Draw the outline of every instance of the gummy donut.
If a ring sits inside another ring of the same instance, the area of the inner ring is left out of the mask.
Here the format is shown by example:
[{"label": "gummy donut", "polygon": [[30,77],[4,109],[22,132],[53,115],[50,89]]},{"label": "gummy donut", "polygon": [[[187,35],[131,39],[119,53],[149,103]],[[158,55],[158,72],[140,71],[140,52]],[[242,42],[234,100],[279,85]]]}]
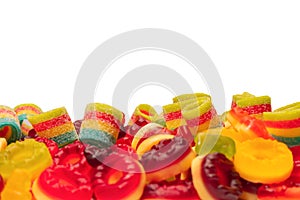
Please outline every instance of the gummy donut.
[{"label": "gummy donut", "polygon": [[41,137],[45,137],[55,141],[58,145],[60,147],[73,142],[78,139],[78,137],[74,126],[69,115],[68,116],[67,110],[63,107],[46,112],[37,115],[29,116],[28,117],[29,122],[33,125],[34,129],[37,133],[37,135]]},{"label": "gummy donut", "polygon": [[297,103],[290,104],[288,105],[275,110],[272,112],[267,112],[263,113],[263,117],[264,123],[269,133],[270,132],[274,138],[280,141],[285,143],[290,146],[300,145],[300,102],[295,102]]},{"label": "gummy donut", "polygon": [[94,145],[105,146],[109,146],[114,145],[118,137],[120,131],[120,127],[124,125],[124,114],[120,111],[113,107],[106,104],[96,103],[92,103],[87,105],[85,112],[84,120],[81,125],[79,138],[82,142]]},{"label": "gummy donut", "polygon": [[94,176],[93,183],[94,194],[97,200],[106,199],[138,199],[142,196],[144,187],[146,183],[145,171],[140,163],[136,160],[131,157],[127,156],[120,156],[116,154],[112,154],[106,158],[103,165],[99,165],[96,169],[96,172]]},{"label": "gummy donut", "polygon": [[186,171],[190,168],[192,160],[196,156],[194,151],[190,147],[190,145],[188,141],[181,137],[175,137],[172,139],[164,140],[160,141],[157,145],[153,146],[151,150],[143,154],[140,160],[145,170],[147,179],[148,182],[155,181],[160,181],[165,180]]},{"label": "gummy donut", "polygon": [[255,183],[262,183],[266,184],[271,183],[277,183],[286,180],[290,176],[293,169],[293,156],[291,152],[285,144],[274,140],[268,140],[261,138],[257,138],[252,140],[248,140],[237,145],[237,149],[234,158],[234,164],[235,168],[242,178],[248,181]]},{"label": "gummy donut", "polygon": [[91,200],[93,192],[92,191],[92,187],[88,177],[74,169],[72,166],[55,165],[44,170],[41,174],[34,182],[32,188],[32,192],[36,200],[50,200],[54,199],[59,200],[72,200],[76,199],[85,200]]},{"label": "gummy donut", "polygon": [[234,199],[238,200],[242,192],[242,186],[237,172],[235,172],[234,167],[232,162],[226,158],[222,153],[218,153],[207,154],[204,158],[199,156],[194,159],[192,163],[192,171],[193,183],[196,190],[198,194],[201,199],[213,199],[234,200]]},{"label": "gummy donut", "polygon": [[231,108],[233,108],[237,107],[241,109],[249,114],[260,114],[264,112],[271,112],[271,98],[268,96],[260,96],[258,97],[246,92],[245,92],[242,94],[233,95],[232,101]]},{"label": "gummy donut", "polygon": [[26,169],[30,175],[33,179],[37,177],[41,172],[52,164],[52,159],[50,154],[45,144],[38,142],[33,139],[26,139],[21,142],[18,141],[7,146],[5,150],[0,153],[0,172],[4,180],[7,180],[11,174],[15,169]]},{"label": "gummy donut", "polygon": [[20,139],[21,137],[21,130],[18,118],[14,110],[6,106],[1,106],[0,104],[0,137],[4,137],[7,141],[8,143],[15,142],[15,141]]},{"label": "gummy donut", "polygon": [[132,141],[132,148],[137,151],[138,154],[141,155],[146,152],[150,150],[154,145],[158,144],[161,140],[174,138],[174,134],[173,136],[170,131],[165,130],[161,125],[154,123],[150,123],[144,126],[137,132]]},{"label": "gummy donut", "polygon": [[149,199],[166,199],[171,200],[171,199],[175,200],[180,199],[191,199],[189,200],[196,199],[194,200],[199,199],[198,195],[195,189],[191,180],[177,180],[173,181],[170,181],[152,182],[146,185],[143,195],[141,199],[145,200]]},{"label": "gummy donut", "polygon": [[29,131],[34,128],[33,127],[27,119],[28,116],[32,116],[34,115],[41,114],[42,112],[41,108],[34,104],[21,104],[17,106],[14,109],[17,115],[20,122],[20,124],[23,135],[28,135]]}]

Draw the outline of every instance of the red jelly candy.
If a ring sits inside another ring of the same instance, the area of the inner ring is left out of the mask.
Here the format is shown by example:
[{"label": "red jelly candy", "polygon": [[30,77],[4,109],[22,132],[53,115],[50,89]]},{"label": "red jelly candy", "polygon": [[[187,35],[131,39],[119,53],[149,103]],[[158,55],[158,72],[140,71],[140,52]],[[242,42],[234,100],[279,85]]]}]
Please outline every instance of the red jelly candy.
[{"label": "red jelly candy", "polygon": [[0,195],[2,190],[3,190],[4,186],[4,181],[1,175],[0,173]]},{"label": "red jelly candy", "polygon": [[71,166],[54,165],[54,166],[49,168],[42,172],[38,179],[34,181],[34,183],[32,187],[32,191],[35,197],[35,199],[40,200],[48,199],[69,200],[79,199],[82,200],[91,200],[93,192],[91,184],[88,177],[81,173],[76,170]]}]

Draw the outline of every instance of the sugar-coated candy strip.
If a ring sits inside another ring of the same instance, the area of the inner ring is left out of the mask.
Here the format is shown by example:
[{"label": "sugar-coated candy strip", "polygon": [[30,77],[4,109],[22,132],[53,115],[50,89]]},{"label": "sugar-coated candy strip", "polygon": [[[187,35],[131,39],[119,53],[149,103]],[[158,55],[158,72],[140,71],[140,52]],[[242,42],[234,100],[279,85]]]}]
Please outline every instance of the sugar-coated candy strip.
[{"label": "sugar-coated candy strip", "polygon": [[118,137],[120,131],[120,127],[123,126],[125,119],[123,113],[117,109],[109,105],[100,103],[91,103],[87,105],[85,112],[84,120],[81,125],[79,139],[84,143],[95,145],[101,147],[114,145]]},{"label": "sugar-coated candy strip", "polygon": [[300,102],[296,102],[277,109],[272,112],[265,112],[263,113],[263,117],[264,123],[269,133],[276,139],[287,144],[287,145],[292,146],[299,145],[300,143]]},{"label": "sugar-coated candy strip", "polygon": [[33,116],[39,114],[43,113],[42,112],[41,108],[34,104],[30,103],[28,104],[23,104],[17,105],[14,109],[17,115],[20,122],[21,130],[23,134],[24,135],[28,135],[29,131],[34,128],[28,120],[28,116]]},{"label": "sugar-coated candy strip", "polygon": [[0,105],[0,137],[4,137],[7,141],[9,143],[15,142],[21,138],[21,130],[18,117],[17,116],[14,110],[9,107]]},{"label": "sugar-coated candy strip", "polygon": [[233,95],[232,101],[231,108],[238,107],[245,111],[249,114],[259,114],[265,112],[270,112],[271,110],[271,98],[268,96],[256,96],[251,94],[247,92],[242,93],[244,94],[239,94]]},{"label": "sugar-coated candy strip", "polygon": [[140,117],[144,119],[150,123],[151,122],[157,119],[158,115],[154,108],[151,106],[147,104],[139,104],[135,109],[131,117],[129,123],[128,121],[128,125],[131,125],[135,123]]},{"label": "sugar-coated candy strip", "polygon": [[38,136],[43,137],[54,140],[58,145],[60,147],[73,142],[77,140],[78,138],[75,128],[67,111],[64,107],[63,107],[52,110],[36,115],[32,116],[28,116],[28,120],[33,126],[38,135]]}]

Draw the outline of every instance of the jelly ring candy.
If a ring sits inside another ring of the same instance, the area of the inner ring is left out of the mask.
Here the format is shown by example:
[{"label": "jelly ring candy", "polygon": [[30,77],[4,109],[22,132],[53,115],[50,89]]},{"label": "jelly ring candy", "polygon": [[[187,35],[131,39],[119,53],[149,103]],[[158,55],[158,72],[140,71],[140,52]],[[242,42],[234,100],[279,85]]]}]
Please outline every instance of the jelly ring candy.
[{"label": "jelly ring candy", "polygon": [[244,94],[238,94],[233,96],[231,108],[232,109],[236,107],[240,108],[241,109],[249,114],[260,114],[264,112],[271,112],[271,98],[268,96],[258,96],[258,97],[246,92],[242,93]]},{"label": "jelly ring candy", "polygon": [[15,169],[10,176],[7,181],[4,189],[1,193],[1,200],[30,200],[32,199],[32,195],[30,191],[31,187],[31,177],[29,173],[28,173],[26,169]]},{"label": "jelly ring candy", "polygon": [[145,170],[147,179],[148,182],[155,181],[160,181],[165,180],[183,172],[187,171],[190,167],[193,159],[196,155],[194,151],[190,147],[190,145],[188,141],[181,137],[175,137],[172,139],[164,140],[160,141],[157,145],[153,146],[151,150],[143,154],[140,160]]},{"label": "jelly ring candy", "polygon": [[21,137],[21,130],[18,118],[14,110],[6,106],[1,106],[0,104],[0,137],[4,137],[7,141],[9,143],[14,142],[20,139]]},{"label": "jelly ring candy", "polygon": [[26,169],[33,179],[37,177],[41,172],[52,164],[52,159],[50,154],[45,144],[38,142],[33,139],[27,139],[21,142],[17,141],[16,143],[12,143],[6,147],[5,151],[0,152],[0,172],[5,181],[7,180],[11,174],[15,169]]},{"label": "jelly ring candy", "polygon": [[242,187],[238,173],[234,169],[233,163],[229,160],[221,153],[214,153],[201,157],[199,156],[194,159],[192,163],[192,168],[193,183],[196,190],[198,194],[201,199],[213,199],[234,200],[234,199],[238,200],[242,192]]},{"label": "jelly ring candy", "polygon": [[132,141],[132,148],[137,151],[138,154],[141,155],[147,151],[149,151],[152,147],[153,146],[157,144],[162,140],[167,139],[171,139],[175,136],[173,135],[172,135],[170,131],[164,131],[165,129],[161,125],[154,123],[150,123],[140,128],[140,129],[135,135]]},{"label": "jelly ring candy", "polygon": [[152,182],[146,185],[143,195],[141,199],[170,199],[168,200],[175,199],[199,199],[198,195],[195,189],[191,180],[173,180],[175,181],[170,181]]},{"label": "jelly ring candy", "polygon": [[82,174],[76,170],[74,170],[72,166],[55,165],[44,170],[41,174],[34,182],[32,188],[32,192],[36,200],[50,200],[54,199],[59,200],[72,200],[77,199],[84,200],[88,200],[92,199],[92,195],[93,193],[91,184],[88,177],[86,175]]},{"label": "jelly ring candy", "polygon": [[241,177],[248,181],[256,183],[265,183],[263,184],[277,183],[286,180],[290,175],[293,169],[293,156],[291,152],[285,144],[274,140],[266,140],[262,138],[257,138],[252,140],[248,140],[237,145],[237,149],[234,158],[234,165],[237,171]]},{"label": "jelly ring candy", "polygon": [[290,104],[288,105],[275,110],[272,112],[267,112],[263,113],[263,117],[264,123],[269,133],[271,133],[273,137],[279,141],[286,143],[289,146],[295,146],[300,144],[300,102],[295,102],[297,103]]},{"label": "jelly ring candy", "polygon": [[135,123],[139,118],[143,118],[144,119],[149,123],[155,120],[158,116],[158,115],[154,108],[151,106],[147,104],[139,104],[135,109],[131,117],[129,123],[128,121],[128,125],[131,125]]},{"label": "jelly ring candy", "polygon": [[138,199],[142,196],[143,192],[146,182],[145,172],[141,164],[136,160],[128,156],[119,156],[115,154],[110,155],[112,156],[108,156],[103,165],[99,165],[96,170],[93,181],[93,186],[95,198],[99,200],[102,199]]},{"label": "jelly ring candy", "polygon": [[34,128],[33,127],[27,119],[28,116],[32,116],[34,115],[41,114],[42,112],[42,111],[37,105],[33,104],[21,104],[17,106],[14,109],[17,115],[20,122],[20,124],[23,135],[28,135],[29,131]]},{"label": "jelly ring candy", "polygon": [[32,116],[28,116],[28,119],[33,126],[38,135],[38,136],[47,138],[55,141],[58,145],[60,147],[73,142],[78,139],[78,135],[77,134],[74,126],[68,114],[66,108],[62,107],[53,110],[36,115]]},{"label": "jelly ring candy", "polygon": [[87,105],[85,112],[84,120],[81,125],[79,137],[82,142],[94,145],[106,146],[110,146],[116,143],[120,130],[120,128],[124,123],[124,114],[120,111],[113,107],[109,105],[100,103],[92,103]]}]

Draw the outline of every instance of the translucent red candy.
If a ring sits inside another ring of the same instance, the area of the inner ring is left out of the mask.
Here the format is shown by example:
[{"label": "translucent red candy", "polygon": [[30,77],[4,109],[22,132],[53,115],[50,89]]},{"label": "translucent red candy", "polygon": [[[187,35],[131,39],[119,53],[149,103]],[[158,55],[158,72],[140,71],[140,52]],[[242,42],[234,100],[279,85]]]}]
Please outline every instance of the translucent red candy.
[{"label": "translucent red candy", "polygon": [[50,199],[57,199],[72,200],[76,199],[85,200],[91,200],[93,192],[91,184],[87,176],[79,172],[71,166],[54,165],[42,172],[42,173],[35,184],[37,185],[38,189],[33,185],[33,192],[37,199],[43,199],[43,197],[39,197],[39,190]]},{"label": "translucent red candy", "polygon": [[2,190],[3,190],[4,186],[4,181],[1,175],[0,173],[0,195]]},{"label": "translucent red candy", "polygon": [[54,157],[53,160],[56,165],[71,166],[73,167],[73,169],[77,170],[81,173],[88,175],[90,175],[92,169],[87,160],[84,154],[85,148],[85,147],[81,142],[77,141],[75,142],[67,145],[62,148],[61,147]]},{"label": "translucent red candy", "polygon": [[259,199],[299,199],[300,195],[300,146],[294,146],[296,147],[291,147],[290,150],[292,151],[294,163],[294,167],[292,173],[288,179],[281,183],[275,184],[262,185],[258,190],[257,194]]},{"label": "translucent red candy", "polygon": [[142,199],[169,199],[167,200],[175,199],[173,200],[180,199],[199,199],[198,195],[195,189],[191,180],[177,180],[173,181],[170,181],[152,182],[147,185],[146,186],[143,194]]}]

